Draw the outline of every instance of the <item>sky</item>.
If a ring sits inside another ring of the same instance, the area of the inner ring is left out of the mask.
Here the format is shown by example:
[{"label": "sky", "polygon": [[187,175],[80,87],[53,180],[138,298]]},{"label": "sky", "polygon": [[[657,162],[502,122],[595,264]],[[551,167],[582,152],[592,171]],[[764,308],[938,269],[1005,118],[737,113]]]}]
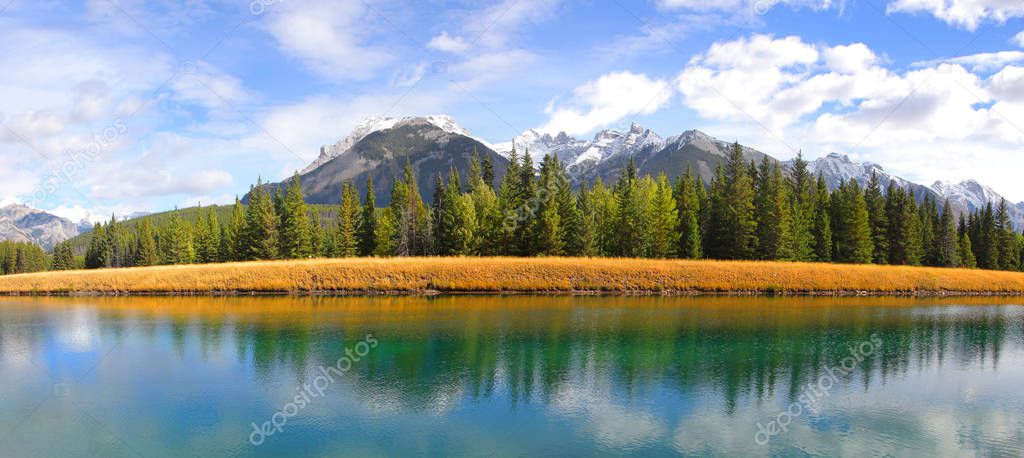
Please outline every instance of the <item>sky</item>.
[{"label": "sky", "polygon": [[1019,0],[490,0],[486,1],[296,0],[221,1],[217,0],[0,0],[0,204],[23,203],[79,221],[187,206],[230,203],[259,178],[277,182],[316,159],[321,145],[335,143],[368,116],[450,115],[473,134],[492,143],[506,142],[529,129],[587,137],[604,128],[625,129],[634,121],[667,137],[695,128],[726,141],[740,141],[781,159],[839,152],[920,183],[976,179],[1017,202],[1024,196],[1024,3]]}]

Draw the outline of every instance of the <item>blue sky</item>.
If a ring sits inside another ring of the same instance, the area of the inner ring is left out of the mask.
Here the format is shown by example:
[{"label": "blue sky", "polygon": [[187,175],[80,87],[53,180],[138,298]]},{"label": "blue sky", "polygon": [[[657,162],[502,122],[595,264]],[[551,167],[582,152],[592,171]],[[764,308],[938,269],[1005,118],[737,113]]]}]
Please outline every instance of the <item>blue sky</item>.
[{"label": "blue sky", "polygon": [[260,176],[276,181],[314,160],[321,145],[337,142],[365,117],[449,114],[477,136],[498,144],[532,128],[586,137],[603,128],[622,128],[634,120],[667,136],[696,127],[727,141],[738,140],[785,160],[801,149],[809,158],[840,151],[920,182],[976,178],[1016,201],[1024,200],[1024,186],[1018,178],[1024,162],[1024,4],[1014,0],[881,0],[815,1],[793,0],[623,0],[361,1],[265,0],[233,2],[214,0],[89,0],[85,2],[0,0],[0,175],[3,203],[22,202],[75,219],[231,201]]}]

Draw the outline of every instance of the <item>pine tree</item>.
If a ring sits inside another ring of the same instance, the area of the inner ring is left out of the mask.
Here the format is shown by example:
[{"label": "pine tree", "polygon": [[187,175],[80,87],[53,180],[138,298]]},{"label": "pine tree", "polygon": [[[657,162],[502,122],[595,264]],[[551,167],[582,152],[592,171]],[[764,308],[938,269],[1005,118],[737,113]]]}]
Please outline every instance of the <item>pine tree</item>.
[{"label": "pine tree", "polygon": [[998,268],[1002,270],[1019,270],[1019,265],[1020,255],[1017,237],[1013,229],[1009,214],[1008,205],[1006,200],[1002,199],[997,208],[995,216],[995,228],[998,251]]},{"label": "pine tree", "polygon": [[868,212],[863,193],[857,181],[851,178],[849,182],[841,186],[833,196],[834,248],[836,261],[847,263],[870,263],[872,259],[872,236]]},{"label": "pine tree", "polygon": [[977,264],[971,243],[971,239],[965,231],[960,237],[958,246],[959,250],[960,267],[967,268],[976,268]]},{"label": "pine tree", "polygon": [[375,230],[375,236],[377,243],[373,255],[383,257],[395,255],[396,248],[395,243],[397,239],[397,221],[390,207],[379,209],[376,216],[377,222]]},{"label": "pine tree", "polygon": [[722,188],[724,201],[722,226],[720,226],[724,236],[720,254],[726,259],[749,259],[753,257],[757,246],[756,223],[754,216],[754,205],[752,181],[750,174],[750,164],[744,164],[742,149],[738,143],[734,143],[723,168],[725,181]]},{"label": "pine tree", "polygon": [[808,170],[808,164],[804,159],[800,151],[794,161],[789,179],[786,182],[791,203],[790,216],[790,247],[789,251],[793,260],[798,261],[807,261],[814,260],[813,244],[814,238],[812,232],[814,217],[814,199],[815,185],[814,180]]},{"label": "pine tree", "polygon": [[287,259],[302,259],[311,257],[313,253],[310,241],[308,210],[302,194],[299,176],[296,172],[289,184],[280,207],[280,257]]},{"label": "pine tree", "polygon": [[791,200],[787,193],[788,189],[783,180],[781,170],[777,163],[773,163],[765,156],[758,170],[755,195],[755,206],[757,222],[758,254],[759,259],[776,260],[790,260],[794,258],[793,251],[791,212],[792,207]]},{"label": "pine tree", "polygon": [[700,224],[701,204],[698,194],[698,188],[704,188],[699,178],[694,179],[691,168],[688,166],[684,176],[678,179],[675,188],[675,195],[678,211],[678,230],[680,244],[676,254],[680,257],[690,259],[696,259],[702,257],[702,237]]},{"label": "pine tree", "polygon": [[360,223],[359,238],[360,249],[359,250],[361,256],[372,256],[376,251],[378,241],[376,237],[377,229],[376,207],[372,176],[368,176],[365,196]]},{"label": "pine tree", "polygon": [[495,174],[493,164],[491,158],[489,154],[485,154],[483,161],[482,172],[482,179],[485,184],[493,190],[495,179]]},{"label": "pine tree", "polygon": [[581,187],[578,199],[579,219],[579,234],[578,238],[579,246],[579,251],[578,255],[589,257],[598,255],[598,229],[596,217],[596,208],[590,190],[585,182]]},{"label": "pine tree", "polygon": [[873,170],[867,187],[865,191],[865,200],[869,217],[869,223],[873,245],[873,263],[878,264],[887,264],[889,259],[888,250],[889,245],[888,226],[888,221],[886,209],[886,198],[882,191],[880,183],[876,172]]},{"label": "pine tree", "polygon": [[347,258],[357,256],[359,247],[358,232],[359,223],[358,219],[361,211],[360,203],[354,185],[350,182],[344,182],[342,191],[341,202],[339,209],[337,230],[334,239],[335,245],[331,254],[336,257]]},{"label": "pine tree", "polygon": [[636,195],[638,189],[635,163],[631,158],[627,167],[623,169],[613,191],[616,203],[616,212],[614,218],[615,230],[614,255],[624,257],[637,257],[641,254],[642,243],[640,226],[642,222],[642,211],[639,200]]},{"label": "pine tree", "polygon": [[961,266],[960,250],[955,219],[949,200],[946,199],[943,206],[940,228],[936,241],[937,249],[937,265],[944,267],[957,267]]},{"label": "pine tree", "polygon": [[175,209],[171,214],[160,238],[161,242],[159,247],[161,264],[190,264],[195,262],[196,253],[193,243],[192,235],[188,225],[182,218],[179,210]]},{"label": "pine tree", "polygon": [[249,204],[246,209],[245,216],[245,222],[242,233],[240,254],[244,260],[270,260],[277,259],[279,247],[278,217],[275,211],[274,202],[265,188],[260,178],[255,188],[250,191],[249,198]]},{"label": "pine tree", "polygon": [[514,144],[509,156],[509,162],[507,170],[498,189],[497,195],[499,212],[502,216],[501,228],[498,253],[506,256],[515,254],[516,246],[514,238],[516,230],[523,220],[521,191],[519,187],[519,158]]},{"label": "pine tree", "polygon": [[648,256],[656,258],[666,258],[676,256],[679,246],[680,234],[678,230],[679,224],[678,205],[674,196],[672,187],[669,183],[666,176],[663,172],[657,177],[655,194],[651,203],[652,223],[649,228],[652,235],[648,245],[649,249]]},{"label": "pine tree", "polygon": [[76,263],[72,247],[70,242],[65,241],[57,244],[54,248],[52,264],[51,265],[51,270],[58,271],[72,270],[76,268]]},{"label": "pine tree", "polygon": [[320,212],[315,210],[310,213],[309,222],[309,228],[310,252],[312,257],[327,257],[326,236],[322,224]]},{"label": "pine tree", "polygon": [[823,176],[819,175],[814,196],[815,203],[812,230],[813,242],[812,246],[816,261],[822,262],[831,262],[833,259],[833,237],[830,212],[831,204],[831,198],[825,181]]},{"label": "pine tree", "polygon": [[149,219],[143,218],[137,226],[136,247],[134,265],[139,266],[150,266],[157,265],[159,262],[155,237],[153,229]]},{"label": "pine tree", "polygon": [[474,145],[469,167],[469,171],[467,175],[467,180],[464,191],[468,193],[477,185],[478,181],[482,180],[482,172],[480,158],[476,145]]},{"label": "pine tree", "polygon": [[245,209],[241,204],[237,196],[232,209],[231,217],[224,229],[223,234],[220,253],[222,261],[228,262],[233,261],[240,261],[246,259],[247,248],[244,237],[245,223]]}]

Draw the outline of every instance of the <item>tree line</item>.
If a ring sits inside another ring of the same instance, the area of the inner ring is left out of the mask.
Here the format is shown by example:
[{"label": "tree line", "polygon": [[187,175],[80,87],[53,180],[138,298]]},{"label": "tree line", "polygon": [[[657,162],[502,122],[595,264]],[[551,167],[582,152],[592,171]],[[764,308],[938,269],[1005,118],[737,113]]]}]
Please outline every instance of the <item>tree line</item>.
[{"label": "tree line", "polygon": [[28,242],[0,241],[0,274],[6,275],[11,274],[29,273],[47,270],[49,261],[45,251],[35,244]]},{"label": "tree line", "polygon": [[[926,197],[920,202],[908,191],[892,183],[884,189],[874,174],[865,188],[853,179],[830,192],[822,175],[814,176],[801,156],[786,174],[778,163],[765,158],[759,163],[745,161],[740,146],[735,143],[708,185],[690,170],[672,183],[664,176],[639,176],[632,160],[613,184],[597,181],[573,190],[564,163],[547,155],[536,169],[529,154],[512,153],[507,173],[497,181],[489,164],[475,153],[464,179],[452,168],[446,178],[436,177],[431,203],[423,201],[410,163],[392,186],[390,206],[377,208],[371,178],[362,196],[350,182],[343,186],[336,221],[320,221],[320,213],[307,208],[297,176],[272,192],[260,181],[250,189],[248,206],[236,200],[228,221],[219,221],[214,209],[201,213],[197,221],[185,221],[177,211],[157,226],[144,219],[131,228],[115,219],[93,227],[83,265],[92,268],[324,257],[391,256],[591,256],[773,260],[937,266],[1021,270],[1024,237],[1013,230],[1006,201],[957,218],[949,203]],[[54,269],[73,264],[73,260],[59,263],[55,252]],[[71,248],[62,244],[57,248],[64,258]]]}]

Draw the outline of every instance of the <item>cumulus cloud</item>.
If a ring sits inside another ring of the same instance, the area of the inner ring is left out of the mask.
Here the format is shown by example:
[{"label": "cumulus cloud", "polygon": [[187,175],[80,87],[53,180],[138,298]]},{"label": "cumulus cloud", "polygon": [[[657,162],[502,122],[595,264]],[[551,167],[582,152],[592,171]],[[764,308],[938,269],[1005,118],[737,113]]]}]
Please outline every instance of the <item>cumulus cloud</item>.
[{"label": "cumulus cloud", "polygon": [[838,46],[806,43],[798,37],[777,38],[767,35],[756,35],[710,46],[708,51],[695,57],[674,81],[686,105],[704,118],[727,126],[753,122],[745,138],[772,137],[817,153],[856,150],[863,158],[881,163],[910,178],[919,180],[980,178],[1006,192],[1018,187],[1007,175],[995,170],[977,170],[977,176],[962,173],[976,159],[964,152],[985,156],[990,163],[1014,164],[1013,169],[1024,166],[1018,147],[1024,140],[1024,132],[1012,121],[1024,115],[1024,68],[1006,64],[1020,59],[1016,51],[967,56],[919,64],[912,70],[901,72],[886,68],[884,60],[864,44],[856,43]]},{"label": "cumulus cloud", "polygon": [[983,73],[1001,69],[1009,64],[1024,61],[1024,52],[1018,51],[999,51],[1001,52],[981,53],[972,55],[955,57],[954,58],[933,60],[915,63],[914,67],[933,67],[944,63],[961,65],[969,69],[973,72],[981,72]]},{"label": "cumulus cloud", "polygon": [[394,55],[383,47],[370,44],[371,32],[380,28],[372,26],[376,13],[363,2],[332,2],[309,0],[291,0],[277,3],[267,10],[265,28],[274,37],[282,51],[300,61],[312,70],[329,79],[336,80],[361,80],[373,77],[378,70],[394,61]]},{"label": "cumulus cloud", "polygon": [[1024,17],[1024,4],[1015,0],[893,0],[886,6],[887,13],[928,13],[949,24],[974,31],[982,23],[988,21],[998,23],[1004,23],[1010,19]]},{"label": "cumulus cloud", "polygon": [[427,46],[432,49],[449,53],[461,53],[468,49],[469,45],[462,37],[453,37],[445,31],[431,39]]},{"label": "cumulus cloud", "polygon": [[604,75],[597,79],[583,84],[574,90],[568,106],[557,107],[553,104],[546,109],[550,121],[539,130],[556,133],[564,131],[569,134],[583,134],[607,126],[627,117],[642,114],[650,114],[665,106],[671,98],[672,92],[668,81],[650,78],[646,75],[623,71]]}]

